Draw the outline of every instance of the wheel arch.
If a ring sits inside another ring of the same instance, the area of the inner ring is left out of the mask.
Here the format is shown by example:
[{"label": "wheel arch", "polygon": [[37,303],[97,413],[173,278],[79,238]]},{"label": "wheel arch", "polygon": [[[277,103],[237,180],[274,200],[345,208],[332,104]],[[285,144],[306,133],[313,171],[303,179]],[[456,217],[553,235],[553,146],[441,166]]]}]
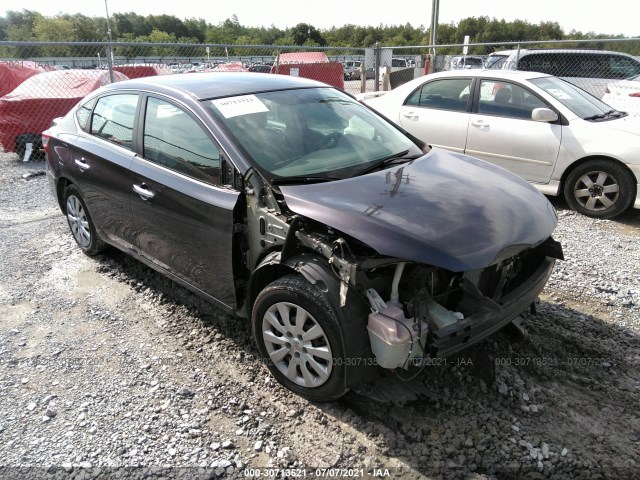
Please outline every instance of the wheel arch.
[{"label": "wheel arch", "polygon": [[571,172],[588,161],[601,160],[611,161],[616,163],[626,170],[632,175],[635,176],[629,167],[623,162],[616,158],[604,155],[591,155],[579,159],[570,164],[563,172],[560,181],[560,187],[559,191],[563,192],[566,181]]},{"label": "wheel arch", "polygon": [[64,177],[60,177],[57,181],[55,186],[56,198],[59,207],[62,213],[66,213],[66,210],[64,202],[64,197],[65,191],[69,186],[73,184],[70,179]]}]

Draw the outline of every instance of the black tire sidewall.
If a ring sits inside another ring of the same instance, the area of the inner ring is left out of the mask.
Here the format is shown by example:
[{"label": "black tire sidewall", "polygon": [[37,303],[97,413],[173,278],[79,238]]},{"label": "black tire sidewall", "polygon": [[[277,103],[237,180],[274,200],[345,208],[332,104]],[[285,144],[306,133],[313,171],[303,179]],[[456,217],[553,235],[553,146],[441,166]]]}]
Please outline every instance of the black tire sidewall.
[{"label": "black tire sidewall", "polygon": [[[340,326],[332,307],[322,293],[301,276],[295,275],[289,275],[276,280],[262,290],[256,299],[252,314],[252,322],[253,334],[259,351],[268,368],[276,379],[284,386],[290,390],[308,399],[319,402],[326,402],[336,400],[347,392],[345,384],[346,368],[343,343],[344,339]],[[281,302],[288,302],[302,307],[311,315],[322,328],[329,342],[333,357],[332,371],[328,380],[323,385],[313,388],[302,387],[292,382],[281,373],[269,358],[262,336],[262,323],[265,313],[271,305]]]},{"label": "black tire sidewall", "polygon": [[33,144],[32,156],[38,151],[42,148],[41,136],[34,134],[21,134],[16,138],[15,145],[15,150],[21,161],[23,159],[26,151],[26,146],[28,142]]},{"label": "black tire sidewall", "polygon": [[[98,235],[94,224],[88,209],[83,199],[78,190],[74,185],[70,185],[65,189],[63,202],[64,206],[64,211],[70,231],[74,240],[80,249],[87,255],[92,256],[97,254],[104,250],[105,245],[101,240]],[[71,229],[67,213],[67,199],[72,196],[77,198],[83,207],[88,223],[91,237],[89,245],[86,248],[79,244]]]},{"label": "black tire sidewall", "polygon": [[[623,166],[613,161],[603,159],[588,161],[574,168],[569,174],[566,179],[564,187],[564,193],[565,199],[570,208],[582,214],[593,218],[610,219],[622,213],[630,206],[633,201],[634,183],[632,176]],[[585,174],[594,171],[602,171],[615,178],[620,188],[618,199],[613,206],[607,209],[599,211],[591,211],[581,206],[579,202],[575,199],[574,192],[576,182]]]}]

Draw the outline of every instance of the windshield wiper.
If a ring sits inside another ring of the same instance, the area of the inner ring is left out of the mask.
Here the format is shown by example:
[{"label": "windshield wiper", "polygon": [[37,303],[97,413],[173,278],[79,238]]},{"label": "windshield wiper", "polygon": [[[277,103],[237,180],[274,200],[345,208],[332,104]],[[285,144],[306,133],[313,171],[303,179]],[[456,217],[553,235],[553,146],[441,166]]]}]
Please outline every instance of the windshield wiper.
[{"label": "windshield wiper", "polygon": [[400,163],[410,161],[422,156],[422,154],[405,157],[405,156],[410,150],[406,150],[399,153],[386,157],[367,167],[357,172],[352,177],[360,176],[382,168],[395,162],[399,162]]},{"label": "windshield wiper", "polygon": [[318,176],[292,176],[288,177],[283,177],[273,178],[269,181],[273,185],[289,185],[304,184],[319,183],[340,180],[341,178],[334,177]]},{"label": "windshield wiper", "polygon": [[619,118],[625,116],[626,114],[625,112],[621,112],[617,110],[611,110],[606,112],[586,117],[584,117],[584,120],[595,120],[604,119],[610,117],[614,117]]}]

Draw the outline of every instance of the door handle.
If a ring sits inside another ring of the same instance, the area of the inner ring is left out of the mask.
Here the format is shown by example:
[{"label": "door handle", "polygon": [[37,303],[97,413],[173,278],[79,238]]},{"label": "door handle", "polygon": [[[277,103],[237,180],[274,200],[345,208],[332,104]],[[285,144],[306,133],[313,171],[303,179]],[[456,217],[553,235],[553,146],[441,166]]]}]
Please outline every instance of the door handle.
[{"label": "door handle", "polygon": [[90,167],[91,166],[87,163],[85,158],[83,157],[79,159],[75,159],[74,162],[82,172],[83,172],[89,169]]},{"label": "door handle", "polygon": [[490,124],[482,120],[472,121],[471,124],[472,126],[480,128],[488,128]]},{"label": "door handle", "polygon": [[155,193],[148,189],[148,188],[144,183],[140,185],[133,184],[133,188],[134,192],[138,194],[140,196],[142,200],[147,200],[153,198],[155,195]]},{"label": "door handle", "polygon": [[405,118],[412,119],[417,119],[419,118],[418,114],[414,111],[408,111],[402,114]]}]

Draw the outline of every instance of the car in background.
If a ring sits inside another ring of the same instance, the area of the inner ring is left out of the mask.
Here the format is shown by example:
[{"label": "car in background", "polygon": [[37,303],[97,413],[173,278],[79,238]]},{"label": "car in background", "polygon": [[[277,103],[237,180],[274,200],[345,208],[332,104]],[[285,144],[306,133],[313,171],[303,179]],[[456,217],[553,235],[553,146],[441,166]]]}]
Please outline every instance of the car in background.
[{"label": "car in background", "polygon": [[399,68],[399,69],[403,68],[407,68],[410,66],[407,60],[403,58],[392,58],[392,60],[391,65],[392,69]]},{"label": "car in background", "polygon": [[[31,146],[31,151],[35,152],[41,148],[41,133],[50,126],[52,120],[65,114],[82,98],[103,85],[111,83],[110,72],[102,70],[57,70],[40,73],[29,78],[23,82],[11,92],[0,98],[0,142],[6,152],[15,152],[23,159]],[[119,72],[112,72],[116,81],[128,79],[125,75]]]},{"label": "car in background", "polygon": [[484,62],[484,58],[477,56],[457,56],[451,58],[450,66],[450,70],[465,69],[479,69],[483,68]]},{"label": "car in background", "polygon": [[332,401],[352,389],[361,389],[382,370],[409,369],[428,358],[445,357],[478,342],[512,322],[537,299],[563,249],[551,236],[557,224],[556,212],[546,198],[516,175],[467,156],[427,147],[338,88],[296,76],[222,72],[148,77],[109,85],[92,94],[43,134],[48,179],[78,247],[89,256],[100,253],[109,243],[211,301],[240,320],[250,319],[257,347],[272,375],[287,388],[315,401]]},{"label": "car in background", "polygon": [[566,80],[585,90],[598,98],[602,98],[605,93],[606,85],[612,80],[623,79],[640,74],[640,60],[630,55],[619,52],[592,50],[566,49],[521,49],[519,50],[508,50],[495,52],[489,55],[485,63],[485,68],[492,69],[523,70],[549,74]]},{"label": "car in background", "polygon": [[27,79],[37,74],[44,72],[53,70],[53,67],[44,65],[31,61],[0,61],[0,97],[11,92],[19,85]]},{"label": "car in background", "polygon": [[605,93],[602,100],[617,110],[624,111],[633,116],[640,116],[640,74],[639,74],[620,81],[609,83],[606,88]]},{"label": "car in background", "polygon": [[134,64],[130,65],[119,65],[113,66],[113,70],[122,73],[129,79],[146,77],[150,76],[172,74],[173,72],[171,68],[162,64]]},{"label": "car in background", "polygon": [[206,72],[248,72],[249,69],[243,66],[242,62],[226,62],[228,63],[222,63],[214,66],[214,67],[203,70]]},{"label": "car in background", "polygon": [[343,61],[344,71],[344,79],[347,80],[359,79],[360,75],[361,61]]},{"label": "car in background", "polygon": [[270,73],[272,69],[272,66],[267,64],[254,64],[248,67],[248,71],[252,72],[265,73]]},{"label": "car in background", "polygon": [[563,194],[569,206],[580,213],[596,218],[613,218],[632,206],[640,209],[640,120],[618,111],[574,85],[553,76],[533,72],[501,70],[457,70],[426,75],[379,96],[360,94],[358,98],[421,140],[431,145],[476,157],[512,171],[530,182],[546,195]]},{"label": "car in background", "polygon": [[[360,80],[362,75],[362,61],[345,61],[344,64],[344,80]],[[365,75],[366,79],[371,79],[375,78],[375,71],[373,67],[368,67],[370,68],[365,68]]]}]

